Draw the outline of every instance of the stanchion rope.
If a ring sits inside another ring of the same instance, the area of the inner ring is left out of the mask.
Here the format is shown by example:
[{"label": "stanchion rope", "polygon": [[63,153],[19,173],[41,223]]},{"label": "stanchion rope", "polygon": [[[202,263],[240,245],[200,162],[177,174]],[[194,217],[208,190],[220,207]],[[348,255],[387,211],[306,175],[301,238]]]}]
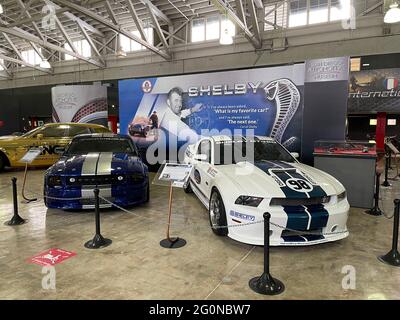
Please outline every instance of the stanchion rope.
[{"label": "stanchion rope", "polygon": [[[271,225],[273,225],[278,228],[296,233],[300,235],[333,235],[347,233],[348,230],[336,232],[312,232],[293,229],[286,227],[282,226],[271,221]],[[103,197],[99,195],[99,198],[111,205],[126,213],[132,214],[142,219],[152,220],[151,221],[154,225],[154,220],[149,217],[144,215],[140,215],[137,213],[124,208]],[[235,228],[264,223],[264,219],[260,220],[246,223],[237,224],[233,225],[219,226],[213,227],[216,229],[220,229]],[[42,196],[48,198],[48,199],[64,201],[67,200],[85,200],[88,198],[58,198],[49,196],[41,195]],[[40,195],[39,193],[29,190],[29,192],[35,195]],[[164,226],[169,224],[168,223],[156,223]],[[198,228],[205,228],[204,226],[194,225]],[[178,216],[180,219],[184,218]],[[391,217],[387,219],[391,219],[393,216]],[[192,226],[195,224],[191,224]]]}]

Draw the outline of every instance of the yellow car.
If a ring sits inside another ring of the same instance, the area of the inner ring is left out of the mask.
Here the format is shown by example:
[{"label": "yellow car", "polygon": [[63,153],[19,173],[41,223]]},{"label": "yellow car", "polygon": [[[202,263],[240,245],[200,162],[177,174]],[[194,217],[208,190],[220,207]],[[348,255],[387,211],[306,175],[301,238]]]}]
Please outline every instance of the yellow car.
[{"label": "yellow car", "polygon": [[49,166],[53,164],[59,159],[60,155],[57,151],[57,148],[65,147],[72,139],[76,135],[88,133],[107,133],[111,131],[103,126],[95,124],[75,123],[51,123],[35,129],[21,136],[17,136],[6,139],[0,140],[0,172],[6,167],[18,167],[25,166],[25,163],[20,162],[20,160],[30,148],[41,147],[43,151],[29,166]]}]

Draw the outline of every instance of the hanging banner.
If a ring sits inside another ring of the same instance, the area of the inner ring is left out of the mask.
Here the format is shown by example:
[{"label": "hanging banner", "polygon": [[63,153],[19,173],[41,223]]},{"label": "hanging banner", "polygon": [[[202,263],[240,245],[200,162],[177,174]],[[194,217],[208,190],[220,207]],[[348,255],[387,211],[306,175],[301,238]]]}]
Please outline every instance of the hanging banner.
[{"label": "hanging banner", "polygon": [[398,113],[400,112],[400,89],[399,85],[400,77],[400,68],[394,68],[392,69],[387,69],[365,70],[357,72],[352,72],[350,78],[350,87],[348,107],[348,113],[375,113],[379,112]]},{"label": "hanging banner", "polygon": [[303,91],[305,70],[303,63],[289,66],[251,69],[156,78],[125,80],[119,82],[120,114],[121,133],[130,135],[140,148],[146,149],[156,143],[159,147],[166,146],[170,156],[184,145],[198,140],[200,136],[206,136],[219,134],[252,135],[270,136],[281,142],[291,151],[300,152],[300,140],[302,127]]},{"label": "hanging banner", "polygon": [[107,87],[100,85],[70,85],[66,86],[57,86],[52,88],[53,118],[53,122],[64,122],[91,123],[101,124],[107,126],[108,120]]}]

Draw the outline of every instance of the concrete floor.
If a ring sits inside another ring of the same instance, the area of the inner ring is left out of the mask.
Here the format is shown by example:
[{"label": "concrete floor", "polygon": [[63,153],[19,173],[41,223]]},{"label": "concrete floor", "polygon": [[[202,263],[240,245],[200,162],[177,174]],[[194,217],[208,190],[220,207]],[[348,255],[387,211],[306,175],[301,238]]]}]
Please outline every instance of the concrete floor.
[{"label": "concrete floor", "polygon": [[[283,294],[271,297],[256,294],[248,288],[248,280],[263,273],[263,248],[242,244],[229,239],[215,236],[209,227],[207,212],[194,195],[187,195],[180,189],[175,189],[172,234],[187,239],[186,247],[174,250],[163,249],[158,242],[165,237],[168,188],[151,185],[151,200],[149,204],[131,209],[132,214],[116,210],[102,210],[102,235],[113,240],[112,246],[98,250],[85,249],[83,244],[94,236],[94,212],[65,212],[57,210],[47,210],[42,200],[29,204],[20,204],[20,215],[29,220],[27,224],[16,227],[5,226],[3,222],[9,220],[12,214],[11,177],[16,176],[21,190],[23,171],[10,171],[0,174],[0,299],[400,299],[400,268],[388,266],[378,261],[376,257],[390,250],[393,219],[368,216],[360,209],[351,209],[348,226],[351,235],[342,241],[309,247],[275,247],[271,249],[271,274],[285,283],[286,289]],[[27,259],[52,247],[75,252],[77,255],[56,266],[56,290],[46,290],[42,288],[42,266],[27,263]],[[400,181],[393,183],[393,187],[382,190],[381,208],[390,216],[393,211],[393,199],[400,189]],[[346,290],[342,289],[343,266],[354,266],[356,273],[356,290]],[[31,170],[27,189],[40,193],[42,189],[43,170]]]}]

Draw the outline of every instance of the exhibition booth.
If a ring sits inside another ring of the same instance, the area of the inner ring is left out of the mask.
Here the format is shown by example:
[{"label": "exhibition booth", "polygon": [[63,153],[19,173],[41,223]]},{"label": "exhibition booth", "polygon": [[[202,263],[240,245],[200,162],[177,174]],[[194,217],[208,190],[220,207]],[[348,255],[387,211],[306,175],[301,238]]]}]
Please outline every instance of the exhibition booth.
[{"label": "exhibition booth", "polygon": [[[50,212],[94,210],[95,236],[83,245],[88,249],[100,249],[114,245],[113,240],[102,236],[101,228],[102,209],[113,210],[139,218],[150,225],[156,223],[140,211],[153,210],[166,215],[157,216],[157,233],[161,228],[167,237],[159,236],[162,249],[179,249],[190,245],[191,238],[173,237],[174,207],[185,207],[187,198],[193,211],[205,211],[213,236],[226,236],[242,245],[263,246],[263,275],[249,279],[248,286],[255,292],[266,295],[281,294],[285,289],[284,282],[270,275],[270,246],[310,246],[343,240],[349,236],[348,219],[350,210],[358,208],[373,218],[384,214],[379,206],[381,177],[385,177],[382,187],[391,186],[389,172],[397,169],[397,160],[400,156],[397,127],[389,124],[398,121],[396,110],[400,105],[398,83],[400,69],[387,69],[351,71],[349,57],[333,57],[279,66],[120,80],[112,86],[118,89],[118,103],[110,104],[107,98],[109,85],[101,84],[67,85],[51,87],[51,122],[38,126],[38,117],[30,119],[36,128],[29,132],[0,139],[0,168],[23,167],[22,197],[26,202],[25,209],[43,199],[44,206],[40,209]],[[400,265],[397,243],[400,203],[396,202],[394,209],[393,248],[388,254],[378,257],[381,261],[394,266]],[[11,179],[13,216],[5,225],[13,227],[27,223],[19,207],[17,178]],[[43,193],[30,185],[30,167],[51,166],[43,174]],[[175,191],[184,190],[184,202],[175,203]]]}]

